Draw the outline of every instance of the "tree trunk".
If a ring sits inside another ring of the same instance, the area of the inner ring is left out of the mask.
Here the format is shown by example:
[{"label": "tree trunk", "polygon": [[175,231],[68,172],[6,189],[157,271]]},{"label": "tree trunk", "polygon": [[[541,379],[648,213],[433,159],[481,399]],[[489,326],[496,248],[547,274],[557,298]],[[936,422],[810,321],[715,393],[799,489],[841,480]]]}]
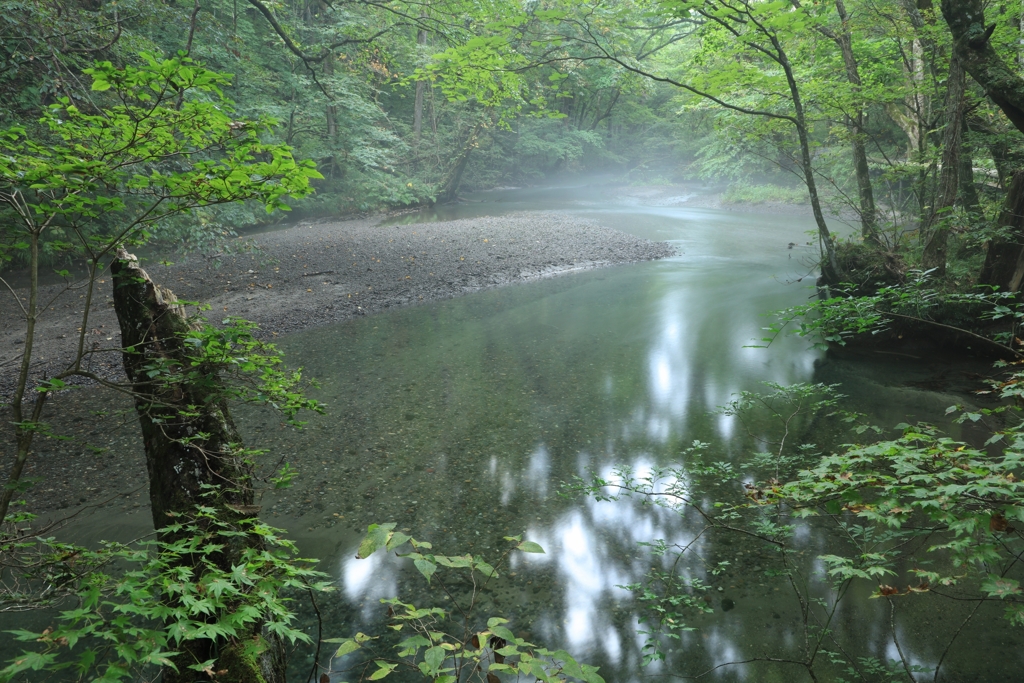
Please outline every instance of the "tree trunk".
[{"label": "tree trunk", "polygon": [[[910,53],[903,63],[913,92],[904,99],[909,115],[896,114],[892,119],[907,133],[909,140],[908,161],[922,162],[927,155],[928,143],[933,129],[932,99],[925,84],[926,72],[930,73],[933,83],[941,79],[936,69],[940,50],[932,36],[934,31],[933,6],[931,0],[900,0],[914,31]],[[913,192],[918,202],[919,224],[924,225],[928,222],[931,205],[928,190],[930,171],[928,166],[922,163],[913,186]]]},{"label": "tree trunk", "polygon": [[[320,168],[327,167],[326,176],[333,179],[337,162],[336,146],[337,142],[337,107],[330,99],[325,108],[326,135],[329,154],[323,161]],[[329,52],[323,60],[323,74],[326,79],[330,79],[334,73],[334,54]],[[293,126],[293,121],[289,120],[289,132]]]},{"label": "tree trunk", "polygon": [[608,105],[601,114],[597,116],[590,127],[590,129],[595,131],[600,123],[604,120],[610,117],[616,104],[618,101],[621,94],[621,88],[616,87],[614,93]]},{"label": "tree trunk", "polygon": [[965,69],[1005,114],[1017,129],[1024,132],[1024,79],[1016,71],[1015,66],[1006,64],[990,43],[989,38],[995,28],[995,24],[985,27],[984,0],[942,0],[941,6],[942,12],[953,36],[955,49]]},{"label": "tree trunk", "polygon": [[973,146],[968,143],[966,136],[968,129],[966,115],[962,123],[961,142],[959,177],[958,202],[966,210],[972,214],[981,216],[980,198],[975,183],[974,175]]},{"label": "tree trunk", "polygon": [[795,121],[801,152],[801,166],[819,236],[821,255],[821,272],[823,281],[827,284],[836,284],[840,282],[842,272],[837,259],[834,240],[825,221],[818,194],[813,170],[809,136],[804,111],[797,81],[788,58],[776,38],[772,35],[771,39],[780,63],[786,76],[794,107]]},{"label": "tree trunk", "polygon": [[[337,107],[333,104],[328,104],[326,108],[326,123],[329,146],[333,153],[334,146],[336,142],[337,132]],[[329,54],[324,60],[323,72],[326,77],[333,77],[333,54]]]},{"label": "tree trunk", "polygon": [[459,187],[472,150],[476,145],[477,139],[483,124],[478,123],[468,138],[459,155],[455,160],[446,177],[439,185],[435,198],[436,203],[446,203],[452,201],[456,198]]},{"label": "tree trunk", "polygon": [[[864,139],[864,113],[858,102],[855,114],[846,121],[850,136],[855,175],[858,187],[863,240],[871,242],[879,243],[877,231],[877,214]],[[835,5],[842,24],[841,31],[833,37],[841,51],[848,80],[858,96],[861,90],[862,83],[859,72],[859,67],[852,49],[852,40],[848,25],[848,16],[843,0],[836,0]]]},{"label": "tree trunk", "polygon": [[857,181],[860,204],[860,213],[862,228],[862,238],[867,242],[880,243],[877,225],[877,211],[873,196],[873,190],[865,145],[863,137],[863,113],[859,111],[857,116],[852,119],[849,126],[851,135],[851,144],[855,175]]},{"label": "tree trunk", "polygon": [[934,269],[937,276],[944,276],[947,261],[948,223],[945,219],[956,203],[958,193],[960,169],[960,154],[963,126],[966,76],[960,59],[954,54],[950,60],[949,75],[947,80],[946,125],[943,141],[942,166],[935,200],[921,231],[925,241],[922,263],[925,269]]},{"label": "tree trunk", "polygon": [[[173,293],[153,282],[134,256],[120,249],[111,266],[114,305],[121,329],[124,368],[133,388],[144,444],[154,525],[158,531],[172,521],[172,516],[190,514],[199,503],[216,509],[220,518],[244,531],[243,519],[251,518],[254,510],[253,465],[241,453],[241,441],[224,398],[222,384],[215,371],[189,367],[184,340],[194,328]],[[260,624],[249,635],[266,646],[255,657],[243,651],[246,642],[189,641],[175,660],[178,671],[166,667],[163,672],[164,683],[184,683],[209,679],[205,674],[186,668],[191,663],[216,659],[214,670],[228,669],[223,680],[232,683],[285,683],[285,653],[280,638],[264,633]],[[216,561],[229,571],[244,548],[263,547],[258,535],[240,535],[238,547],[226,546]],[[182,374],[187,370],[198,370],[198,374]]]},{"label": "tree trunk", "polygon": [[1024,171],[1019,171],[1012,176],[996,226],[1006,231],[1006,238],[990,241],[987,246],[986,258],[979,277],[980,284],[994,285],[1005,291],[1019,291],[1021,278],[1018,274],[1024,243]]},{"label": "tree trunk", "polygon": [[33,231],[30,238],[30,286],[28,307],[26,311],[26,332],[16,387],[11,402],[11,422],[15,425],[16,445],[16,455],[7,478],[6,484],[0,494],[0,526],[5,519],[14,496],[18,489],[23,470],[31,452],[31,448],[35,431],[32,427],[40,419],[47,392],[39,392],[34,398],[34,406],[30,420],[24,413],[25,394],[29,387],[33,345],[35,340],[35,326],[38,314],[38,296],[39,288],[38,273],[40,257],[39,243],[40,236],[38,231]]},{"label": "tree trunk", "polygon": [[423,101],[424,97],[425,85],[425,81],[418,81],[416,84],[414,108],[414,113],[413,128],[415,141],[418,145],[422,131]]},{"label": "tree trunk", "polygon": [[[426,82],[422,80],[416,82],[413,123],[414,143],[418,148],[422,130],[423,106],[424,94]],[[417,46],[426,46],[427,34],[426,30],[421,28],[417,34]]]}]

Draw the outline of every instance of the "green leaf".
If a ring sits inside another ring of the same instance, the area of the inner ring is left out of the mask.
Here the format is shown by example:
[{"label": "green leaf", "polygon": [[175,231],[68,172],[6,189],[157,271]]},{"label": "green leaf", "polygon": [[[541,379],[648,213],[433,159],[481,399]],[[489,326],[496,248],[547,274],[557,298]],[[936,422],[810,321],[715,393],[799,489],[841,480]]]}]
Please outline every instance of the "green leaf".
[{"label": "green leaf", "polygon": [[334,656],[337,657],[341,657],[357,650],[362,646],[351,639],[344,640],[337,650]]},{"label": "green leaf", "polygon": [[430,641],[422,635],[415,635],[403,641],[397,647],[398,651],[398,656],[403,657],[413,656],[418,652],[420,648],[431,645]]},{"label": "green leaf", "polygon": [[551,658],[562,661],[562,672],[574,678],[580,679],[584,679],[584,672],[576,661],[569,653],[564,650],[559,650],[552,653]]},{"label": "green leaf", "polygon": [[1021,594],[1021,590],[1019,582],[1009,578],[992,574],[981,584],[981,589],[991,597],[1005,598],[1009,596]]},{"label": "green leaf", "polygon": [[529,664],[529,671],[539,680],[547,682],[550,681],[550,677],[544,669],[541,661],[537,659],[533,659]]},{"label": "green leaf", "polygon": [[446,655],[445,650],[440,647],[430,647],[424,654],[424,660],[432,672],[437,672],[443,663]]},{"label": "green leaf", "polygon": [[538,544],[534,542],[530,541],[524,541],[518,545],[517,549],[524,552],[535,553],[543,553],[545,552],[542,547]]},{"label": "green leaf", "polygon": [[488,577],[496,577],[498,572],[489,564],[480,559],[476,559],[474,565],[475,569]]},{"label": "green leaf", "polygon": [[380,661],[376,661],[376,663],[379,668],[367,678],[374,681],[382,679],[387,676],[397,667],[397,663],[388,663]]},{"label": "green leaf", "polygon": [[504,639],[510,643],[515,643],[516,639],[515,635],[506,627],[501,625],[496,624],[493,626],[489,626],[492,633]]},{"label": "green leaf", "polygon": [[433,563],[425,559],[414,559],[414,565],[427,580],[429,582],[432,576],[436,571],[436,565]]},{"label": "green leaf", "polygon": [[398,547],[411,540],[411,537],[401,532],[395,532],[388,541],[386,546],[389,551]]},{"label": "green leaf", "polygon": [[383,525],[373,524],[369,525],[367,534],[360,545],[356,557],[360,559],[364,559],[368,557],[381,547],[386,547],[387,543],[391,536],[391,531],[396,525],[396,523],[381,524]]}]

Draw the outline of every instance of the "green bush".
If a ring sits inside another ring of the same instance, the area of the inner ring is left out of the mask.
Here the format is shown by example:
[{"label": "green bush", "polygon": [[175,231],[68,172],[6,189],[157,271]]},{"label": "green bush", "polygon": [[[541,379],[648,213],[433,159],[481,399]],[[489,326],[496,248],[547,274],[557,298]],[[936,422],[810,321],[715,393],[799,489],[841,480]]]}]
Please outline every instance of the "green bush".
[{"label": "green bush", "polygon": [[723,203],[730,204],[746,203],[753,204],[775,203],[794,204],[804,204],[808,202],[806,188],[788,187],[769,184],[733,184],[723,193],[722,198]]}]

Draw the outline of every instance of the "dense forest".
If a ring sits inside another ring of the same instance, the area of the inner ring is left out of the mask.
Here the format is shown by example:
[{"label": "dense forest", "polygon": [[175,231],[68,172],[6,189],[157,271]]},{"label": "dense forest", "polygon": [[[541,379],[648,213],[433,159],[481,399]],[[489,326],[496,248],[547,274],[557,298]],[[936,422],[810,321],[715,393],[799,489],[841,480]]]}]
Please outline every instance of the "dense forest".
[{"label": "dense forest", "polygon": [[[274,287],[257,278],[284,265],[243,251],[238,233],[291,221],[364,217],[454,203],[464,194],[599,175],[608,187],[698,187],[746,209],[795,205],[813,221],[804,268],[817,280],[811,301],[776,312],[766,344],[792,328],[828,347],[879,347],[896,354],[949,352],[999,360],[999,371],[977,386],[992,402],[980,409],[951,406],[959,425],[983,424],[985,433],[952,440],[926,424],[903,424],[901,435],[887,440],[859,414],[843,410],[836,386],[819,382],[737,393],[720,414],[752,423],[750,457],[741,464],[713,459],[695,435],[671,444],[682,465],[565,476],[562,493],[603,502],[633,497],[703,526],[686,545],[645,539],[640,545],[677,560],[629,586],[644,614],[630,625],[644,666],[668,663],[716,598],[737,560],[704,559],[684,571],[697,539],[735,537],[767,549],[754,566],[796,596],[798,645],[688,672],[688,679],[756,661],[812,680],[937,681],[955,640],[977,620],[1019,630],[1024,618],[1019,562],[1024,545],[1023,433],[1014,412],[1024,395],[1024,332],[1024,14],[1020,3],[956,0],[609,0],[605,2],[456,0],[121,0],[1,0],[0,5],[0,283],[10,300],[2,330],[18,337],[0,359],[4,412],[0,507],[0,613],[42,610],[55,625],[11,631],[0,679],[264,683],[384,679],[603,681],[597,670],[563,649],[548,649],[502,614],[474,614],[484,587],[542,546],[510,528],[496,559],[439,543],[385,518],[367,526],[358,557],[399,550],[437,593],[434,607],[386,599],[390,633],[313,633],[294,604],[307,598],[319,626],[331,579],[260,515],[263,492],[287,489],[299,476],[287,454],[247,445],[230,405],[274,412],[264,423],[299,429],[332,407],[315,398],[317,387],[250,320],[179,297],[155,273],[179,257],[214,263],[202,276],[250,294]],[[77,439],[60,423],[64,397],[84,387],[127,401],[141,437],[155,534],[148,541],[80,546],[58,539],[65,520],[47,522],[30,506],[34,457]],[[402,260],[402,286],[432,254],[412,249],[412,230],[386,239],[407,243],[409,253],[358,254],[355,241],[319,267],[308,267],[337,245],[295,249],[297,292],[311,294],[349,260],[362,277],[385,258]],[[928,594],[959,626],[926,663],[903,653],[894,604]],[[861,586],[886,605],[893,652],[879,653],[834,626]],[[634,239],[619,263],[659,258],[670,252]],[[812,562],[800,542],[802,523],[829,535]],[[360,317],[373,284],[336,295]],[[308,648],[311,671],[288,670],[287,654]],[[41,351],[51,338],[67,340],[58,364]],[[799,439],[828,429],[830,454]],[[472,238],[483,259],[499,249],[482,232]],[[116,316],[120,338],[100,323],[102,314]],[[452,272],[479,259],[452,254]],[[44,328],[55,304],[66,317]],[[129,249],[154,260],[149,272]],[[580,264],[614,263],[580,254]]]},{"label": "dense forest", "polygon": [[[912,242],[929,244],[925,257],[906,257],[907,263],[943,270],[949,254],[968,259],[988,239],[1020,154],[1014,100],[1021,14],[1009,6],[987,8],[967,2],[947,2],[948,23],[932,3],[809,4],[740,3],[706,7],[690,3],[504,4],[298,3],[233,2],[229,4],[17,3],[4,10],[3,121],[40,135],[40,112],[63,101],[85,110],[105,104],[82,71],[98,60],[131,65],[143,54],[185,55],[213,71],[232,75],[222,88],[239,115],[269,123],[262,139],[291,146],[297,158],[312,160],[320,174],[314,195],[295,202],[293,209],[322,216],[449,201],[463,190],[538,182],[556,173],[612,170],[628,182],[654,184],[689,178],[733,182],[736,199],[803,197],[818,215],[856,214],[863,238],[896,258]],[[206,208],[161,229],[198,247],[210,235],[267,219],[254,207],[233,202],[229,207]],[[987,271],[981,280],[1007,284]]]},{"label": "dense forest", "polygon": [[[833,213],[856,218],[864,244],[875,247],[896,279],[915,266],[1016,290],[1014,255],[1000,211],[1009,190],[1011,213],[1018,190],[1011,185],[1020,154],[1017,105],[1020,13],[1009,6],[948,1],[943,7],[905,2],[858,5],[743,3],[710,6],[688,3],[535,3],[512,7],[500,4],[303,3],[278,5],[234,1],[230,4],[15,3],[4,11],[3,121],[45,139],[40,113],[61,103],[87,110],[106,104],[83,72],[97,60],[130,65],[142,54],[183,56],[229,77],[221,84],[237,115],[261,121],[263,141],[286,145],[319,171],[314,193],[292,203],[303,214],[336,215],[451,201],[462,190],[535,183],[560,172],[611,171],[628,183],[658,184],[691,178],[730,183],[735,200],[807,201],[817,219],[828,276],[846,281],[868,255],[835,255],[841,238],[829,234],[823,218]],[[157,237],[199,249],[221,234],[268,219],[251,201],[191,209],[186,218],[162,221]],[[981,264],[983,245],[992,241],[987,264]]]}]

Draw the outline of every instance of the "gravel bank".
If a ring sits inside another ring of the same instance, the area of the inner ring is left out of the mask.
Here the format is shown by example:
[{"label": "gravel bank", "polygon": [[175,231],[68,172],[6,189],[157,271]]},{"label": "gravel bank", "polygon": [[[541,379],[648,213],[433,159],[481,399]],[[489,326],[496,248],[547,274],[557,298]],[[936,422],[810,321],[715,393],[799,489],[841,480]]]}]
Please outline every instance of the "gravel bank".
[{"label": "gravel bank", "polygon": [[[484,288],[590,268],[661,258],[674,253],[670,245],[644,240],[569,214],[526,212],[511,215],[402,226],[381,226],[378,219],[304,224],[255,237],[256,249],[204,257],[197,256],[169,266],[151,263],[144,265],[155,281],[172,289],[180,299],[209,302],[211,321],[231,314],[256,321],[268,337],[378,312],[392,307],[457,296]],[[80,320],[80,289],[62,292],[59,286],[48,286],[40,293],[43,302],[57,297],[39,323],[33,356],[41,363],[34,369],[37,374],[63,368],[73,354]],[[9,397],[25,333],[17,304],[10,295],[0,298],[0,396]],[[101,278],[90,320],[87,346],[99,350],[118,348],[120,336],[111,301],[110,278]],[[90,369],[104,376],[121,377],[120,360],[117,353],[98,353]]]},{"label": "gravel bank", "polygon": [[[594,267],[661,258],[675,252],[669,245],[643,240],[567,214],[530,212],[497,217],[400,226],[379,226],[377,220],[318,222],[257,236],[258,250],[191,259],[169,266],[150,263],[145,266],[155,281],[172,289],[181,299],[209,302],[211,320],[237,314],[259,323],[264,336],[272,337],[398,306],[463,295],[480,289]],[[142,446],[130,400],[112,393],[62,393],[54,397],[46,413],[58,433],[74,437],[72,441],[39,440],[25,475],[41,482],[24,496],[33,512],[44,513],[102,503],[119,508],[126,514],[149,513]],[[80,290],[65,291],[55,286],[43,288],[42,301],[61,294],[40,322],[34,356],[42,361],[35,373],[61,368],[72,356],[79,322]],[[121,334],[110,303],[110,277],[103,277],[90,320],[87,346],[111,350],[118,348]],[[17,304],[10,295],[0,298],[0,363],[19,357],[24,331]],[[98,353],[89,369],[110,378],[123,379],[119,352]],[[6,472],[13,454],[10,420],[0,420],[0,472]],[[16,365],[0,367],[0,396],[10,396]]]}]

